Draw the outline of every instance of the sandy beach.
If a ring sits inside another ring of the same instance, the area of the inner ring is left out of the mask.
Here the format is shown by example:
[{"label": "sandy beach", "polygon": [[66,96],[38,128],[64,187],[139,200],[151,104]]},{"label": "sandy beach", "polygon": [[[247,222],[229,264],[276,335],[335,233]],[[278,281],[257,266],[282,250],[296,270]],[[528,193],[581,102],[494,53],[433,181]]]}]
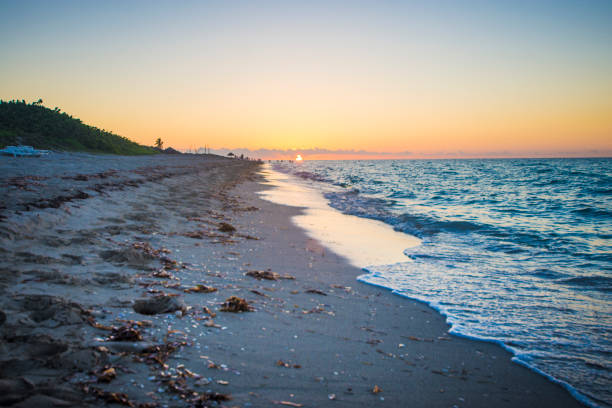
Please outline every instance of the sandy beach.
[{"label": "sandy beach", "polygon": [[0,158],[0,405],[15,407],[84,406],[181,407],[223,406],[250,407],[288,406],[293,407],[564,407],[581,406],[564,388],[509,360],[512,356],[497,345],[450,336],[444,318],[429,307],[355,280],[363,272],[307,235],[290,220],[303,210],[266,201],[256,194],[267,187],[257,163],[205,155],[161,155],[150,157],[101,156],[65,153],[38,159]]}]

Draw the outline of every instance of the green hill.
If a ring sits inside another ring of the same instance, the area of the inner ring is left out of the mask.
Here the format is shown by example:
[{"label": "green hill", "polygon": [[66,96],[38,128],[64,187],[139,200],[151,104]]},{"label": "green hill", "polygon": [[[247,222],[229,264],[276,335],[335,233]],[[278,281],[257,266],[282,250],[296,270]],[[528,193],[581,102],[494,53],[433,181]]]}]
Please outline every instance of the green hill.
[{"label": "green hill", "polygon": [[154,154],[159,152],[151,147],[140,145],[124,137],[84,124],[80,120],[62,112],[58,108],[50,109],[42,106],[42,100],[28,104],[24,101],[0,101],[0,148],[10,145],[30,145],[36,148],[56,150],[75,151],[129,155]]}]

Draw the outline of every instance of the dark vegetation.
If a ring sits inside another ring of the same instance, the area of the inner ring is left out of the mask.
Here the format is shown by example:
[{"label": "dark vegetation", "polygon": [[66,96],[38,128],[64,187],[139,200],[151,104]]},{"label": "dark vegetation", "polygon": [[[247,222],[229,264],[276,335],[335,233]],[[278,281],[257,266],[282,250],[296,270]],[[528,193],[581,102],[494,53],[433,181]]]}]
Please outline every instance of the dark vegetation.
[{"label": "dark vegetation", "polygon": [[121,136],[82,123],[80,119],[74,118],[57,108],[51,109],[44,107],[41,99],[28,105],[25,101],[0,101],[0,148],[10,145],[29,145],[37,148],[54,150],[77,151],[129,155],[154,154],[160,152],[151,147],[141,145]]}]

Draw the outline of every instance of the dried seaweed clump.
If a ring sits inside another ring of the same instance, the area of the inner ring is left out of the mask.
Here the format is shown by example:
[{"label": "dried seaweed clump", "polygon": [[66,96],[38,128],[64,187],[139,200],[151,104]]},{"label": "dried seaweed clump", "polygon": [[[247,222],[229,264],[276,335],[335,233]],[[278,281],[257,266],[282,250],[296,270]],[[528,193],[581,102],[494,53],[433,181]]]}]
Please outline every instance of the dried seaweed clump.
[{"label": "dried seaweed clump", "polygon": [[170,253],[169,249],[163,248],[159,249],[155,249],[147,242],[141,241],[137,241],[132,244],[133,249],[141,251],[147,255],[153,258],[159,258],[166,254]]},{"label": "dried seaweed clump", "polygon": [[138,403],[130,399],[128,395],[124,393],[106,391],[92,386],[87,385],[83,385],[82,390],[86,393],[91,395],[110,404],[114,404],[126,406],[134,408],[154,408],[159,406],[155,403]]},{"label": "dried seaweed clump", "polygon": [[281,275],[275,272],[268,270],[264,271],[258,270],[252,270],[245,273],[246,276],[250,276],[256,279],[260,280],[264,279],[266,280],[270,280],[287,279],[292,280],[296,278],[290,275]]},{"label": "dried seaweed clump", "polygon": [[99,371],[99,372],[95,373],[97,377],[97,381],[103,383],[109,383],[114,379],[116,378],[116,371],[114,367],[106,366]]},{"label": "dried seaweed clump", "polygon": [[219,225],[219,231],[224,232],[231,233],[236,231],[236,228],[230,224],[223,222],[222,221]]},{"label": "dried seaweed clump", "polygon": [[184,342],[166,342],[168,343],[148,347],[141,352],[140,356],[146,364],[158,364],[164,369],[168,369],[166,362],[170,355],[176,351],[181,347],[187,344]]},{"label": "dried seaweed clump", "polygon": [[183,236],[195,239],[203,239],[204,237],[204,232],[202,231],[187,231],[189,232],[185,232],[182,234]]},{"label": "dried seaweed clump", "polygon": [[328,295],[324,292],[320,290],[316,289],[309,289],[305,291],[305,293],[316,294],[323,296],[327,296]]},{"label": "dried seaweed clump", "polygon": [[186,293],[212,293],[217,291],[217,289],[211,286],[206,285],[202,284],[198,284],[195,286],[190,288],[184,289],[185,294]]},{"label": "dried seaweed clump", "polygon": [[111,330],[111,334],[106,341],[140,341],[143,339],[141,335],[140,331],[134,328],[129,325],[118,327],[113,327]]},{"label": "dried seaweed clump", "polygon": [[235,313],[244,312],[248,312],[253,311],[253,309],[246,300],[235,296],[231,296],[230,298],[226,299],[222,306],[220,310],[224,312],[231,312]]}]

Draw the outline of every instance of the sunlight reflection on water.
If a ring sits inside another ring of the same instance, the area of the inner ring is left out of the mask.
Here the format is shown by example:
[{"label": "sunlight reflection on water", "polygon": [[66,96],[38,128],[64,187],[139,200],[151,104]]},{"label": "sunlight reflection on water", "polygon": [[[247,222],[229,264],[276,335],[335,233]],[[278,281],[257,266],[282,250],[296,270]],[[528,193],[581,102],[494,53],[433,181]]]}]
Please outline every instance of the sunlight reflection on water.
[{"label": "sunlight reflection on water", "polygon": [[338,254],[344,257],[353,265],[360,268],[373,265],[379,265],[411,261],[404,253],[406,249],[420,244],[420,240],[410,235],[395,231],[392,227],[382,222],[344,214],[330,207],[321,193],[302,184],[295,177],[274,171],[268,166],[263,172],[272,188],[258,193],[261,197],[275,203],[305,208],[303,214],[293,217],[292,221],[298,226],[304,229],[309,236],[317,240]]}]

